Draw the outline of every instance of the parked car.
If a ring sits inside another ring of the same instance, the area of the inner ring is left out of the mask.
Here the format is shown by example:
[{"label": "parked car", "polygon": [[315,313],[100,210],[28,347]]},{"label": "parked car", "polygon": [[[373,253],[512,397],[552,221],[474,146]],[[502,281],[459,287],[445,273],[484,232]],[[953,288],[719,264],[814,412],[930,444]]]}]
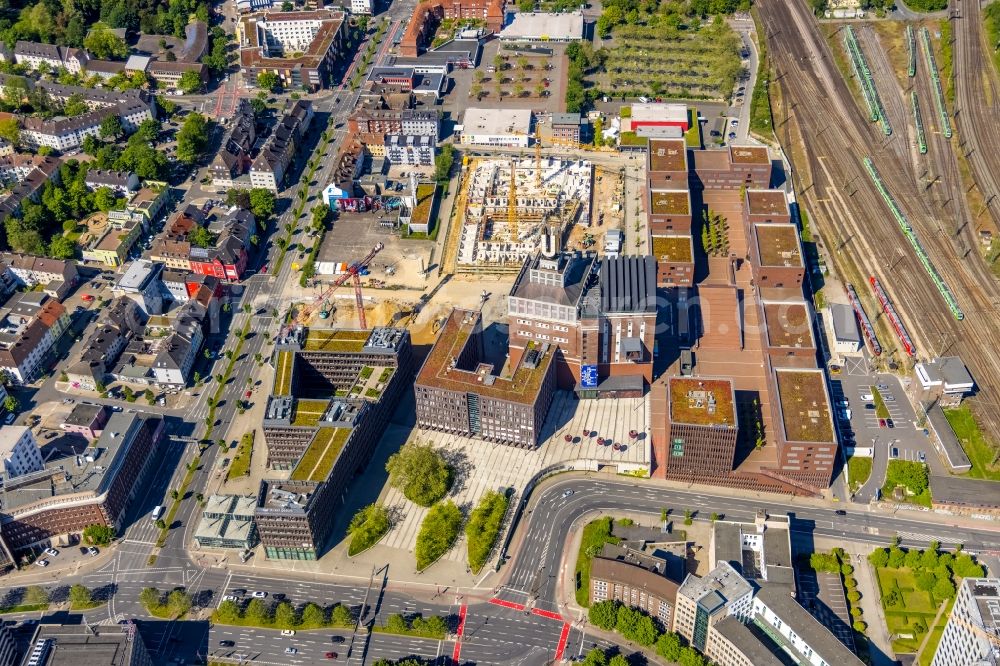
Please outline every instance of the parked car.
[{"label": "parked car", "polygon": [[292,655],[297,654],[297,649],[293,647],[286,647],[285,651],[285,654]]},{"label": "parked car", "polygon": [[864,408],[867,410],[874,410],[875,408],[874,404],[870,403],[866,403]]},{"label": "parked car", "polygon": [[222,647],[230,648],[235,646],[235,642],[231,640],[220,640],[219,642],[219,646]]},{"label": "parked car", "polygon": [[230,592],[234,595],[241,596],[248,594],[246,589],[235,589]]},{"label": "parked car", "polygon": [[90,556],[95,557],[99,554],[99,550],[95,547],[88,547],[87,552],[88,552]]},{"label": "parked car", "polygon": [[926,456],[925,452],[921,451],[918,454],[918,458],[921,463],[926,463]]},{"label": "parked car", "polygon": [[885,384],[877,384],[876,387],[879,391],[887,391],[889,390],[889,386]]},{"label": "parked car", "polygon": [[887,428],[894,428],[894,423],[892,419],[888,419],[887,418],[886,423]]},{"label": "parked car", "polygon": [[562,497],[565,498],[569,497],[574,494],[574,490],[570,489],[568,489],[562,493]]},{"label": "parked car", "polygon": [[892,447],[890,451],[890,458],[893,459],[898,459],[899,455],[899,449],[896,447]]},{"label": "parked car", "polygon": [[836,510],[835,513],[836,515],[841,516],[846,516],[847,514],[848,513],[844,510]]},{"label": "parked car", "polygon": [[286,629],[281,631],[281,635],[283,636],[290,637],[295,635],[295,631],[293,630]]},{"label": "parked car", "polygon": [[880,428],[885,428],[886,426],[886,419],[880,418],[879,417],[878,422]]},{"label": "parked car", "polygon": [[254,591],[251,596],[254,598],[257,598],[262,599],[267,597],[268,596],[267,592],[261,591]]},{"label": "parked car", "polygon": [[46,560],[36,560],[35,564],[43,568],[48,566],[50,561]]},{"label": "parked car", "polygon": [[49,547],[50,548],[46,548],[44,552],[48,555],[54,557],[59,555],[59,551],[53,548]]},{"label": "parked car", "polygon": [[866,392],[861,394],[860,398],[864,401],[871,401],[874,399],[873,394],[869,392]]},{"label": "parked car", "polygon": [[338,654],[335,652],[326,652],[325,654],[325,658],[327,659],[334,660],[338,658]]}]

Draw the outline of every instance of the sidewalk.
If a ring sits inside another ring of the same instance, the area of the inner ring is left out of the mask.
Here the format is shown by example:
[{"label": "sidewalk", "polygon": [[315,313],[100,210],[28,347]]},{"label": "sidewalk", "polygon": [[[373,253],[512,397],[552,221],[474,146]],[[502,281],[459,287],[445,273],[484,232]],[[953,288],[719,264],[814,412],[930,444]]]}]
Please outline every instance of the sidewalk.
[{"label": "sidewalk", "polygon": [[868,628],[866,635],[873,649],[869,650],[874,666],[889,666],[894,663],[895,658],[880,598],[879,587],[867,559],[867,555],[871,552],[871,548],[848,542],[844,544],[837,544],[851,555],[861,599],[860,603]]}]

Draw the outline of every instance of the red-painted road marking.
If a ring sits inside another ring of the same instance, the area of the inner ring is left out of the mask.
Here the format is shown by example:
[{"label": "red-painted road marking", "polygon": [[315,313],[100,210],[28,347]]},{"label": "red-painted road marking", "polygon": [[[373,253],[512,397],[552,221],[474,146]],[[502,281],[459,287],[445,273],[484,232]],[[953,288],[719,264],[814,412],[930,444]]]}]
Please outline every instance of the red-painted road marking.
[{"label": "red-painted road marking", "polygon": [[493,598],[488,601],[495,605],[496,605],[516,610],[521,611],[525,610],[525,605],[497,598]]},{"label": "red-painted road marking", "polygon": [[555,656],[555,661],[560,661],[563,657],[570,629],[570,624],[564,622],[561,632]]},{"label": "red-painted road marking", "polygon": [[550,619],[562,621],[563,619],[560,614],[554,612],[536,608],[533,608],[531,612],[536,615],[542,616]]},{"label": "red-painted road marking", "polygon": [[453,654],[452,658],[455,663],[458,663],[461,651],[461,641],[464,629],[467,611],[467,605],[463,604],[460,608],[459,615],[459,622],[457,630],[457,639],[453,650]]}]

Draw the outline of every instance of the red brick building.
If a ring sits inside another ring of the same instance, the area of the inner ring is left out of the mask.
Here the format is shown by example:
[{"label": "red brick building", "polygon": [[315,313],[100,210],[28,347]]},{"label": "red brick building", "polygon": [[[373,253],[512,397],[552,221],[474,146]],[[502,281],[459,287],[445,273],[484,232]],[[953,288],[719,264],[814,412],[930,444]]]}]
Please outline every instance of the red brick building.
[{"label": "red brick building", "polygon": [[734,386],[730,379],[699,377],[673,377],[668,380],[668,414],[669,418],[667,450],[664,462],[667,474],[699,473],[704,474],[727,474],[733,469],[738,430]]},{"label": "red brick building", "polygon": [[399,46],[400,55],[404,57],[417,57],[423,49],[428,47],[435,32],[442,19],[476,19],[484,21],[488,30],[498,33],[503,27],[506,0],[425,0],[416,6]]}]

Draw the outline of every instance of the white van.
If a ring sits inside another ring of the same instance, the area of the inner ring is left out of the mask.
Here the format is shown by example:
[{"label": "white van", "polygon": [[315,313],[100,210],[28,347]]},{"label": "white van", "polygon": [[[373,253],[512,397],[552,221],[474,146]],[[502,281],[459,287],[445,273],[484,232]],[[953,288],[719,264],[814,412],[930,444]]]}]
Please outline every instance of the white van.
[{"label": "white van", "polygon": [[163,509],[164,509],[162,505],[157,505],[153,510],[151,516],[151,520],[154,521],[158,520],[163,513]]},{"label": "white van", "polygon": [[641,96],[638,98],[641,103],[647,103],[649,102],[649,98],[645,97],[646,96]]}]

